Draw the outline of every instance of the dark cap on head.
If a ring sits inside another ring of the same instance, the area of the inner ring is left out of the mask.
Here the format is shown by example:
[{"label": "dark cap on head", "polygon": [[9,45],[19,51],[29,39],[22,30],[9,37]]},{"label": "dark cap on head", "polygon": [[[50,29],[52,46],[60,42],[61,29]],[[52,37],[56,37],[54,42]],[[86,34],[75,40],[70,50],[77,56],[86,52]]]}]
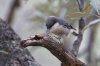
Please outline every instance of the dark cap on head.
[{"label": "dark cap on head", "polygon": [[51,29],[51,28],[55,23],[59,23],[60,25],[64,25],[63,26],[68,28],[69,29],[76,29],[74,28],[70,25],[66,22],[68,21],[65,21],[65,20],[58,17],[53,16],[49,16],[46,21],[46,25],[47,29]]},{"label": "dark cap on head", "polygon": [[51,29],[51,28],[57,21],[56,17],[52,16],[49,16],[46,21],[46,25],[47,29]]}]

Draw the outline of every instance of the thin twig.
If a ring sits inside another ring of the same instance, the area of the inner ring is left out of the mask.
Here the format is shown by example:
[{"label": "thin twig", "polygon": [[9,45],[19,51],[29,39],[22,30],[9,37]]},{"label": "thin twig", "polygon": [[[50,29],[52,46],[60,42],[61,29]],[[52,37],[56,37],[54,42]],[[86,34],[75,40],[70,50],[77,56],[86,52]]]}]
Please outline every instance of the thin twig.
[{"label": "thin twig", "polygon": [[[72,53],[76,56],[78,55],[79,48],[81,44],[83,36],[82,32],[82,28],[83,29],[85,25],[85,22],[82,16],[79,21],[79,34],[73,45]],[[83,10],[84,2],[83,0],[77,0],[79,6],[79,10],[82,11]]]},{"label": "thin twig", "polygon": [[8,12],[7,19],[6,17],[6,22],[7,22],[11,23],[13,19],[14,15],[15,9],[20,6],[20,1],[18,0],[12,0],[11,7],[10,5],[10,10]]},{"label": "thin twig", "polygon": [[84,28],[85,24],[83,19],[82,17],[79,21],[79,34],[77,38],[74,42],[72,52],[76,57],[78,54],[79,48],[81,44],[83,36],[82,32],[80,31]]},{"label": "thin twig", "polygon": [[84,7],[84,0],[77,0],[78,6],[79,6],[79,10],[82,11]]}]

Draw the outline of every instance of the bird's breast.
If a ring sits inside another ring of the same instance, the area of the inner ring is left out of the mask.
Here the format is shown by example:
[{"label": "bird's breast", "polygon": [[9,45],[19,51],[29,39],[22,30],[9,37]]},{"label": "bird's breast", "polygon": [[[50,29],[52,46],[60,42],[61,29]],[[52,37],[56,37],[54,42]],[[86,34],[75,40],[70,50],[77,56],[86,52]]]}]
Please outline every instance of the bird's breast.
[{"label": "bird's breast", "polygon": [[56,35],[60,36],[64,35],[65,31],[64,33],[65,28],[61,25],[58,24],[60,23],[56,23],[51,29],[50,31]]}]

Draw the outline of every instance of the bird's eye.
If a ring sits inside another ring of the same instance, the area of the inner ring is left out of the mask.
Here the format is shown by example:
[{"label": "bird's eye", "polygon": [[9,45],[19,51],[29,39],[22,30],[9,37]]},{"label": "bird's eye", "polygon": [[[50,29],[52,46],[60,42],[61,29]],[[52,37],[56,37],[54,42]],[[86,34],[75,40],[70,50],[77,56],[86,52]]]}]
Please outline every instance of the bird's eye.
[{"label": "bird's eye", "polygon": [[65,25],[62,26],[65,28],[67,28],[67,26]]}]

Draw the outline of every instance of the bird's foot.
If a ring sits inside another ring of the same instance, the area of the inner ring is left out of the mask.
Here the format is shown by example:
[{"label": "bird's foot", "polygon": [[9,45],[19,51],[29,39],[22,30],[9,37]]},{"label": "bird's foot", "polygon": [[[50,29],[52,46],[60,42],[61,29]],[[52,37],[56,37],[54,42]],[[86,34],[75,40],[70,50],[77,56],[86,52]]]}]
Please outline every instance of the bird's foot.
[{"label": "bird's foot", "polygon": [[52,38],[52,41],[57,43],[62,44],[61,39],[62,38],[48,31],[46,32],[46,36],[48,36],[51,40]]},{"label": "bird's foot", "polygon": [[60,37],[56,35],[52,35],[52,39],[56,42],[60,44],[62,44],[61,39]]}]

